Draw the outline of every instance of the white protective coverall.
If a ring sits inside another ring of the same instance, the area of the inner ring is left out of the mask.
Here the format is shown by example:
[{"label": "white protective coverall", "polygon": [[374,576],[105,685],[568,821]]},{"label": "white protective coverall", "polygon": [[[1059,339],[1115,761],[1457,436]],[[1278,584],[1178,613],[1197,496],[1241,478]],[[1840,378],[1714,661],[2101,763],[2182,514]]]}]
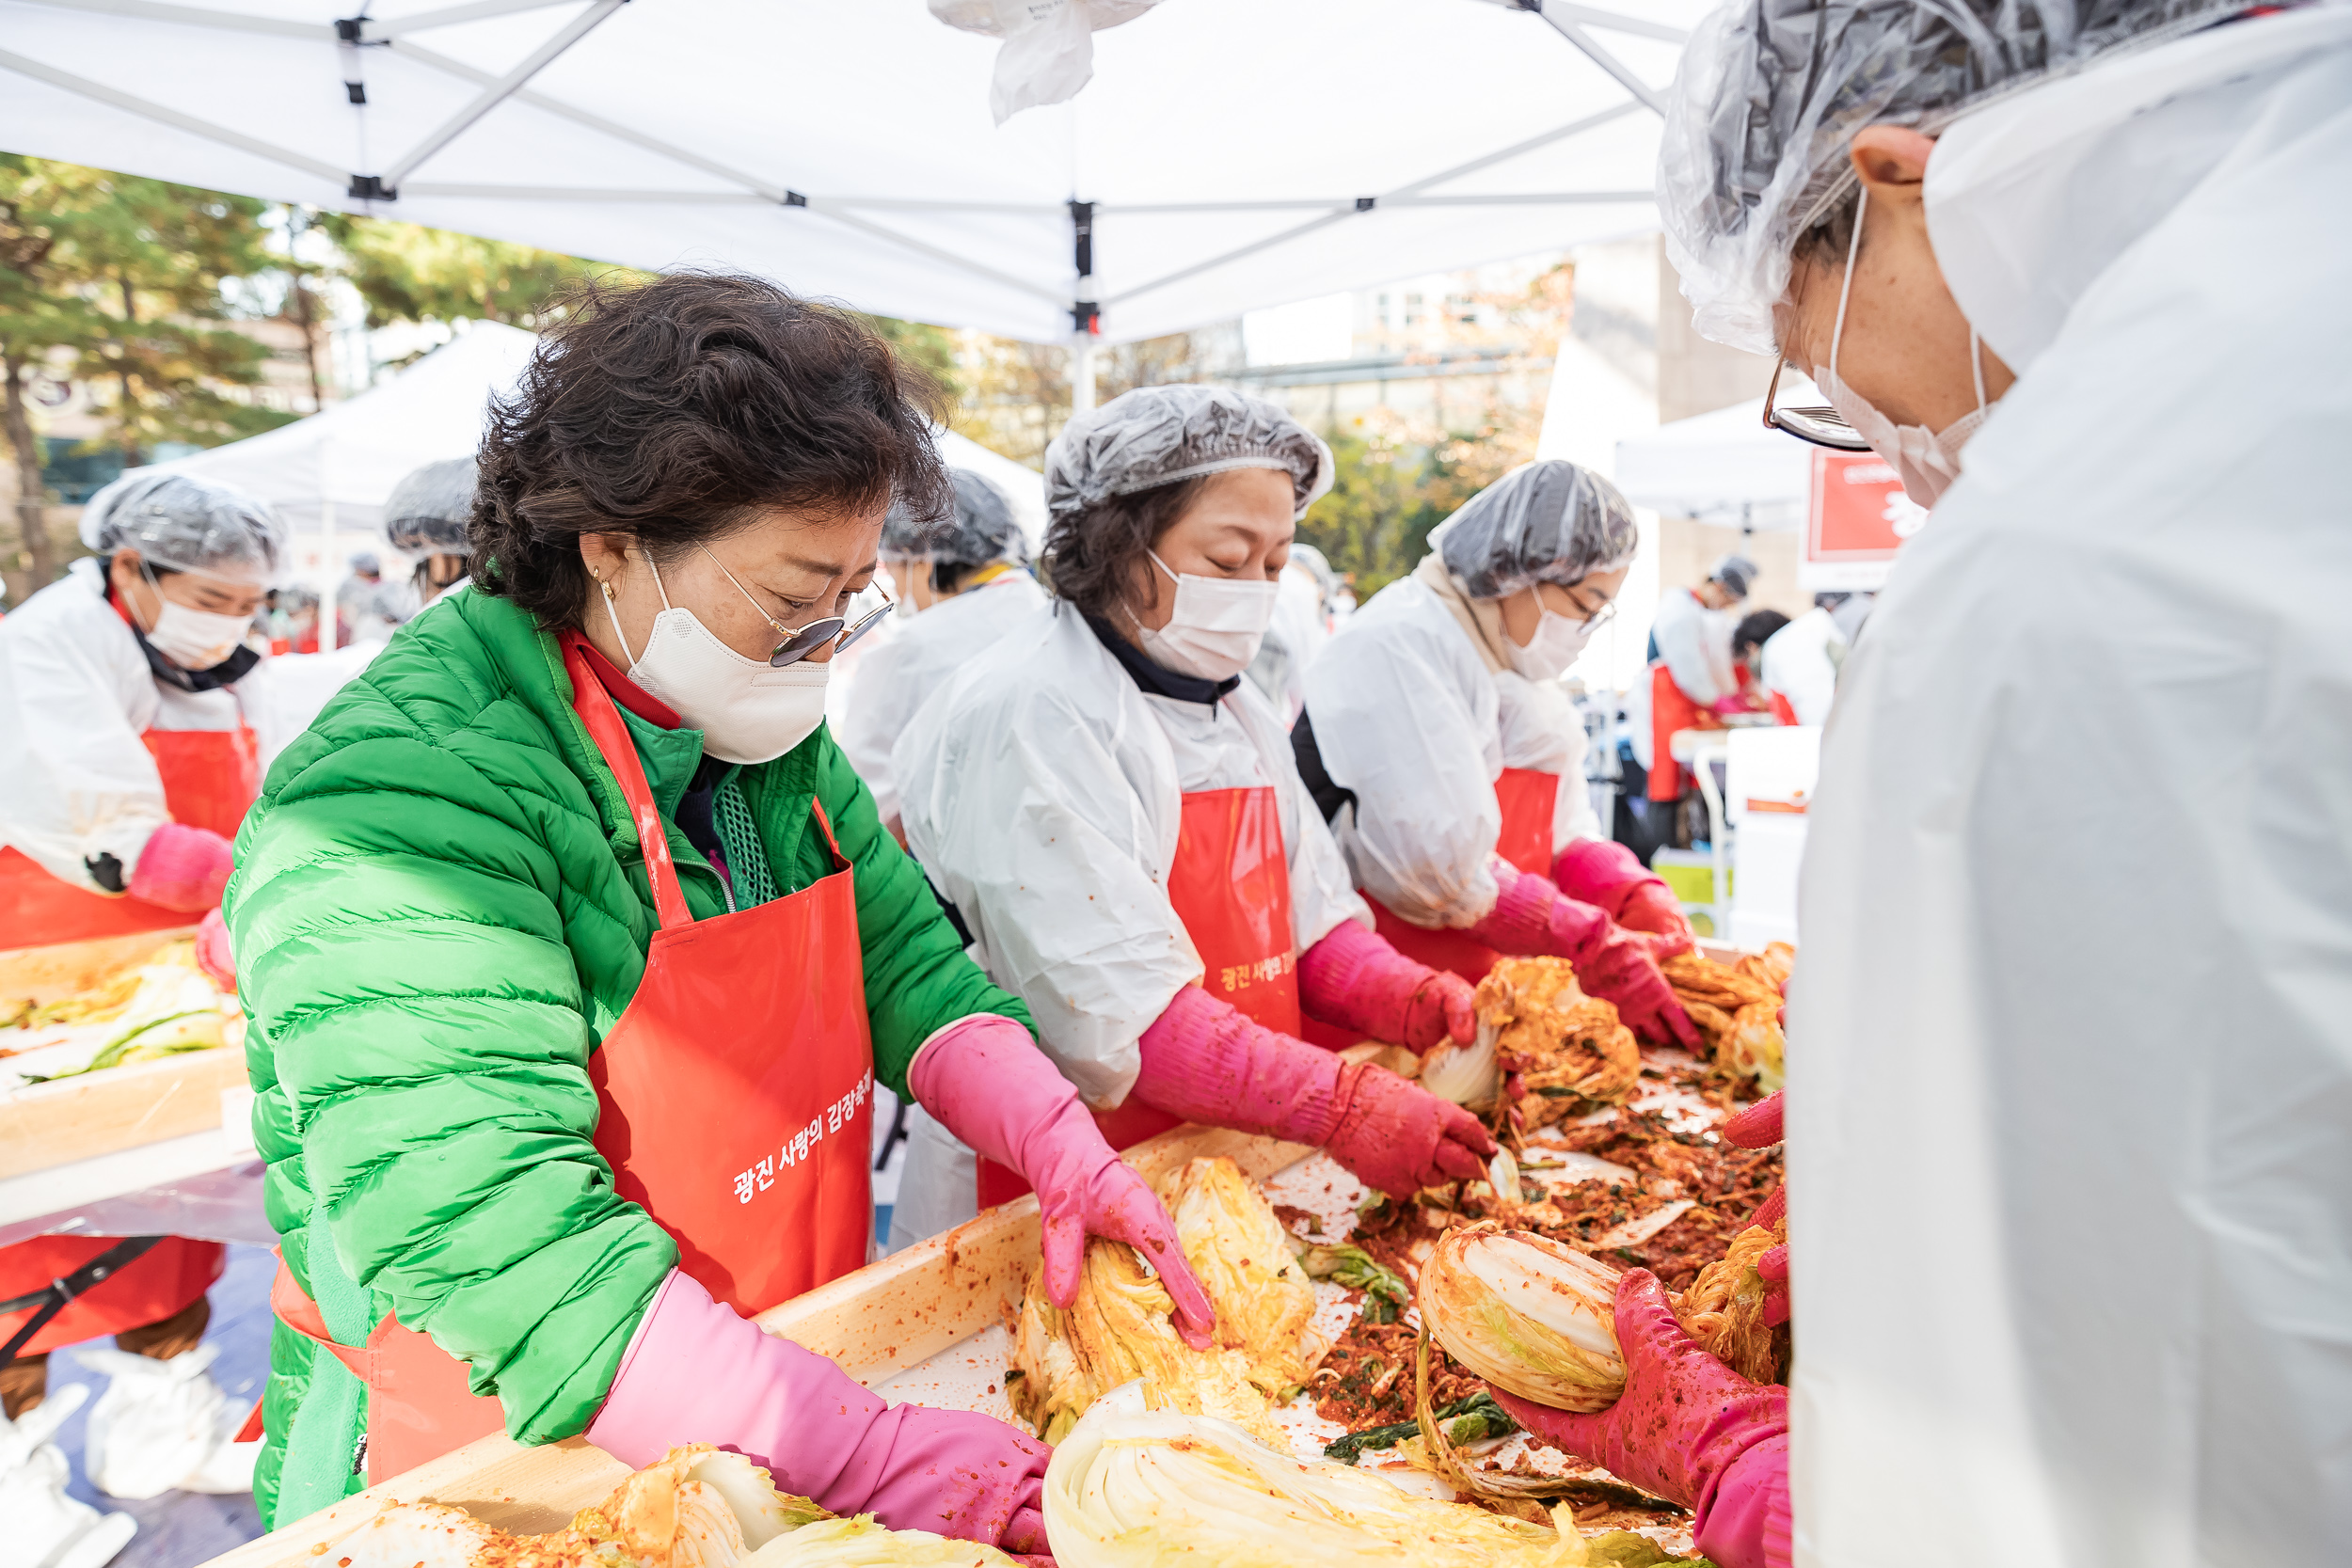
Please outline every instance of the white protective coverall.
[{"label": "white protective coverall", "polygon": [[0,838],[57,878],[87,892],[103,892],[84,863],[103,853],[117,857],[126,880],[153,831],[171,820],[155,760],[139,738],[146,729],[234,731],[242,720],[236,687],[192,693],[158,682],[133,632],[108,602],[102,561],[86,557],[71,563],[66,577],[33,594],[0,625]]},{"label": "white protective coverall", "polygon": [[[1663,663],[1684,692],[1703,707],[1734,690],[1729,645],[1734,621],[1702,605],[1690,589],[1677,587],[1662,591],[1650,636],[1658,650],[1658,663]],[[1652,664],[1629,689],[1625,701],[1626,721],[1635,759],[1645,770],[1657,766],[1653,720]]]},{"label": "white protective coverall", "polygon": [[[910,847],[973,932],[975,959],[1032,1010],[1044,1050],[1089,1105],[1104,1110],[1122,1103],[1140,1072],[1139,1038],[1181,989],[1203,979],[1202,963],[1164,887],[1177,850],[1184,793],[1271,785],[1282,829],[1295,949],[1304,952],[1346,919],[1372,927],[1371,911],[1352,888],[1343,858],[1298,775],[1287,735],[1262,694],[1245,678],[1215,706],[1143,692],[1074,609],[1057,603],[1025,620],[959,677],[942,699],[926,703],[892,753]],[[939,1134],[910,1114],[909,1149],[893,1222],[893,1246],[975,1212],[970,1168],[943,1168]]]},{"label": "white protective coverall", "polygon": [[898,791],[890,765],[890,751],[922,705],[949,683],[958,671],[1044,604],[1046,596],[1027,571],[1013,568],[898,622],[893,635],[862,660],[834,734],[851,764],[872,792],[882,819],[887,824],[900,814]]},{"label": "white protective coverall", "polygon": [[1319,753],[1334,782],[1358,792],[1331,825],[1359,887],[1411,923],[1458,928],[1475,924],[1491,911],[1499,894],[1490,866],[1502,823],[1494,782],[1505,768],[1560,775],[1552,819],[1553,855],[1577,838],[1601,837],[1584,774],[1585,734],[1580,714],[1558,682],[1533,682],[1512,670],[1491,671],[1462,624],[1417,573],[1388,585],[1344,624],[1309,677],[1307,704]]},{"label": "white protective coverall", "polygon": [[1686,696],[1703,708],[1737,690],[1730,656],[1730,636],[1735,623],[1729,616],[1704,606],[1690,589],[1675,588],[1662,593],[1652,630],[1660,659]]},{"label": "white protective coverall", "polygon": [[0,842],[18,849],[54,876],[86,892],[104,892],[89,876],[85,860],[113,853],[127,878],[155,829],[171,820],[156,762],[139,737],[147,729],[234,731],[242,721],[254,729],[262,769],[305,728],[329,696],[361,669],[379,645],[322,655],[264,657],[235,685],[195,693],[157,681],[134,634],[108,602],[102,561],[85,557],[0,623]]},{"label": "white protective coverall", "polygon": [[1800,725],[1824,725],[1836,694],[1839,662],[1845,656],[1847,640],[1829,609],[1816,606],[1774,633],[1762,645],[1758,676],[1766,689],[1787,697]]},{"label": "white protective coverall", "polygon": [[2244,21],[2102,62],[1965,115],[1942,135],[1924,183],[1930,238],[1959,307],[2020,378],[1964,451],[1964,472],[1903,552],[1849,664],[1824,750],[1802,887],[1805,943],[1791,1006],[1788,1119],[1797,1334],[1790,1468],[1799,1564],[2129,1568],[2344,1562],[2352,1545],[2352,531],[2342,467],[2352,434],[2352,8],[2330,4]]}]

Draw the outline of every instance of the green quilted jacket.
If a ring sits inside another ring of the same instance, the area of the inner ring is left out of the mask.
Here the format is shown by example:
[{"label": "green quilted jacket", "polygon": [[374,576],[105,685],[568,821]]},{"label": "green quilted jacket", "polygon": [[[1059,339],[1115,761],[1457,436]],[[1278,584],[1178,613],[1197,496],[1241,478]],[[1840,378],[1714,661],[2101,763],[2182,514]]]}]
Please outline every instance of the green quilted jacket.
[{"label": "green quilted jacket", "polygon": [[[225,909],[238,958],[267,1209],[288,1263],[339,1341],[358,1346],[387,1311],[469,1364],[473,1390],[499,1397],[516,1440],[547,1442],[583,1431],[677,1249],[644,1211],[619,1196],[592,1140],[598,1111],[585,1062],[631,1001],[657,919],[636,832],[615,780],[573,711],[558,643],[509,602],[461,590],[412,621],[276,763],[241,832]],[[759,850],[780,894],[806,887],[832,868],[807,803],[819,798],[851,863],[878,1080],[903,1096],[905,1069],[924,1038],[964,1015],[1028,1015],[967,959],[917,868],[881,825],[870,795],[823,727],[784,758],[732,772],[743,806],[719,814],[739,891]],[[263,1525],[300,1517],[364,1486],[365,1388],[340,1363],[280,1323],[275,1326],[257,1497]],[[700,731],[666,732],[624,713],[666,819],[702,759]],[[672,824],[670,849],[697,919],[727,911],[720,877]]]}]

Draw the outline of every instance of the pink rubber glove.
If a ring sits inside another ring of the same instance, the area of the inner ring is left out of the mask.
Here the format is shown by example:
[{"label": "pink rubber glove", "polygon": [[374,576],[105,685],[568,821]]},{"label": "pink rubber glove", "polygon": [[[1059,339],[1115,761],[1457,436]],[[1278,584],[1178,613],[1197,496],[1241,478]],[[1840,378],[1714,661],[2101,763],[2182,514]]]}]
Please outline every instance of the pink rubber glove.
[{"label": "pink rubber glove", "polygon": [[1652,1043],[1701,1050],[1699,1035],[1659,968],[1651,936],[1623,930],[1599,908],[1566,897],[1546,878],[1522,872],[1497,858],[1491,867],[1502,892],[1493,910],[1467,934],[1504,954],[1556,956],[1569,959],[1585,992],[1613,1002],[1625,1023]]},{"label": "pink rubber glove", "polygon": [[597,1447],[635,1468],[656,1462],[675,1446],[701,1442],[741,1453],[771,1471],[779,1490],[811,1498],[840,1515],[872,1513],[889,1528],[923,1529],[1019,1552],[1047,1552],[1040,1497],[1051,1449],[993,1418],[973,1413],[891,1404],[863,1387],[827,1358],[762,1331],[675,1269],[656,1295],[586,1435]]},{"label": "pink rubber glove", "polygon": [[199,927],[196,937],[196,960],[200,969],[225,990],[233,992],[236,985],[235,962],[229,933],[220,910],[216,907],[207,912]]},{"label": "pink rubber glove", "polygon": [[1552,864],[1552,878],[1563,895],[1602,909],[1619,926],[1673,939],[1667,943],[1651,942],[1652,951],[1661,958],[1689,949],[1693,934],[1677,900],[1662,878],[1648,869],[1629,847],[1613,841],[1579,838],[1563,850]]},{"label": "pink rubber glove", "polygon": [[217,907],[232,867],[230,841],[211,831],[168,822],[154,831],[137,859],[126,890],[133,897],[168,909],[191,913]]},{"label": "pink rubber glove", "polygon": [[1615,1299],[1614,1328],[1629,1371],[1624,1394],[1604,1412],[1577,1415],[1533,1403],[1496,1387],[1493,1396],[1524,1428],[1552,1446],[1602,1466],[1622,1480],[1695,1510],[1694,1544],[1721,1568],[1786,1568],[1790,1561],[1787,1388],[1749,1383],[1691,1339],[1675,1319],[1666,1293],[1651,1272],[1636,1268],[1622,1275]]},{"label": "pink rubber glove", "polygon": [[1045,1277],[1050,1300],[1066,1308],[1076,1299],[1086,1240],[1090,1234],[1126,1242],[1150,1260],[1170,1295],[1178,1335],[1196,1350],[1213,1345],[1214,1308],[1181,1251],[1172,1220],[1147,1182],[1110,1148],[1073,1086],[1040,1050],[1024,1025],[997,1015],[974,1015],[942,1031],[922,1046],[908,1071],[909,1085],[918,1102],[961,1142],[1024,1177],[1040,1197]]},{"label": "pink rubber glove", "polygon": [[1475,1038],[1477,1027],[1473,989],[1461,976],[1420,964],[1396,951],[1387,941],[1352,920],[1345,920],[1299,957],[1297,971],[1302,1011],[1321,1023],[1352,1030],[1422,1053],[1449,1041],[1466,1043]]},{"label": "pink rubber glove", "polygon": [[[1765,1148],[1783,1141],[1784,1090],[1776,1091],[1727,1119],[1719,1130],[1724,1142],[1742,1148]],[[1793,1312],[1788,1289],[1788,1249],[1785,1243],[1767,1250],[1758,1260],[1757,1269],[1767,1287],[1764,1321],[1772,1326],[1788,1321]],[[1786,1183],[1776,1187],[1748,1222],[1750,1226],[1771,1227],[1787,1215]]]},{"label": "pink rubber glove", "polygon": [[1482,1177],[1495,1147],[1484,1127],[1469,1113],[1379,1067],[1341,1061],[1337,1055],[1263,1026],[1197,986],[1187,986],[1141,1037],[1141,1073],[1132,1092],[1142,1103],[1187,1119],[1321,1147],[1365,1182],[1401,1199],[1426,1186]]}]

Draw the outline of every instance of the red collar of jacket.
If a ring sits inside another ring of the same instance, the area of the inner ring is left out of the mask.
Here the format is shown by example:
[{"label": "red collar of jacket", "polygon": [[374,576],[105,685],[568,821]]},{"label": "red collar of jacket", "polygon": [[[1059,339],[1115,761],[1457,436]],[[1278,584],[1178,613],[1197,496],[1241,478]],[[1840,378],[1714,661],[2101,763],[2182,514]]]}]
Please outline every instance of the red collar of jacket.
[{"label": "red collar of jacket", "polygon": [[683,727],[683,719],[672,708],[643,689],[577,630],[568,629],[560,634],[559,642],[566,649],[577,648],[598,682],[614,702],[638,718],[667,731]]}]

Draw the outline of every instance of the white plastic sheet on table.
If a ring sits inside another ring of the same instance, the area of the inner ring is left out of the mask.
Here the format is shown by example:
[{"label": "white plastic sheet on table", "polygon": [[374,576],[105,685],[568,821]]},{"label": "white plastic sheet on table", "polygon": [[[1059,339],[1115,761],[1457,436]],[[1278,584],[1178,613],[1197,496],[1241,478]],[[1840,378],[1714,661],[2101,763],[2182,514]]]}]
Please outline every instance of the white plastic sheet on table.
[{"label": "white plastic sheet on table", "polygon": [[[199,1239],[275,1247],[280,1240],[262,1211],[263,1164],[251,1157],[180,1175],[173,1167],[212,1159],[212,1144],[204,1143],[190,1152],[174,1146],[199,1144],[201,1135],[103,1157],[122,1181],[139,1181],[143,1175],[156,1178],[152,1184],[72,1200],[61,1181],[55,1182],[67,1206],[0,1225],[0,1247],[49,1234],[100,1236],[167,1234]],[[27,1180],[19,1178],[0,1186],[14,1186]],[[55,1181],[56,1173],[40,1173]]]}]

